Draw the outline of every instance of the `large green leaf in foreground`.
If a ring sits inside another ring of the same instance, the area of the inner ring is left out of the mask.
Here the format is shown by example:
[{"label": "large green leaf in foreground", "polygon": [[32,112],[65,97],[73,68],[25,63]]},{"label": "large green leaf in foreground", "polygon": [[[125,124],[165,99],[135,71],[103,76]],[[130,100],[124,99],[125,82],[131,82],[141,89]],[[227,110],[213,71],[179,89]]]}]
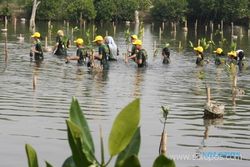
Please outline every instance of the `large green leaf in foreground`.
[{"label": "large green leaf in foreground", "polygon": [[25,146],[28,162],[28,166],[31,167],[39,167],[38,162],[36,151],[33,149],[33,147],[28,144],[25,145]]},{"label": "large green leaf in foreground", "polygon": [[140,100],[136,99],[125,107],[118,115],[115,120],[112,127],[111,132],[109,136],[109,152],[111,156],[113,156],[119,153],[125,149],[130,142],[135,132],[138,127],[140,119]]},{"label": "large green leaf in foreground", "polygon": [[74,162],[77,167],[86,166],[86,167],[92,164],[87,158],[87,157],[83,150],[86,149],[82,147],[81,138],[81,132],[79,127],[69,120],[66,120],[67,125],[68,137],[69,142],[72,153],[72,155]]},{"label": "large green leaf in foreground", "polygon": [[94,157],[94,146],[92,138],[88,124],[86,119],[84,115],[76,98],[72,98],[72,101],[70,109],[70,121],[77,125],[81,132],[81,140],[84,150],[85,153],[87,157],[90,161],[92,161],[94,160],[93,155]]},{"label": "large green leaf in foreground", "polygon": [[115,166],[115,167],[119,167],[122,166],[122,165],[126,159],[133,155],[139,156],[138,155],[140,147],[141,138],[140,133],[140,127],[138,127],[137,130],[134,135],[132,139],[126,148],[120,153],[119,154],[116,161]]},{"label": "large green leaf in foreground", "polygon": [[175,162],[173,160],[169,159],[165,156],[163,155],[159,155],[154,162],[153,167],[176,167],[175,164]]}]

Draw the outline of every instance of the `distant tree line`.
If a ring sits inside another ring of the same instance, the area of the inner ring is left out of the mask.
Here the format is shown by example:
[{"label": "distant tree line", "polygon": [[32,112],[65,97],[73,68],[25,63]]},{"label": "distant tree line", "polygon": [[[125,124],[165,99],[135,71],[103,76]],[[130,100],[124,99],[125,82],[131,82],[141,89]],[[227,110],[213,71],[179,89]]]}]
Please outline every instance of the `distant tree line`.
[{"label": "distant tree line", "polygon": [[[136,10],[142,13],[149,13],[153,21],[175,21],[177,22],[185,20],[200,20],[204,22],[212,20],[215,21],[220,21],[231,22],[231,21],[248,23],[250,16],[250,0],[41,0],[41,3],[38,8],[37,13],[37,19],[44,20],[60,20],[65,19],[78,21],[82,19],[85,20],[108,21],[122,21],[127,20],[134,21],[134,13]],[[32,4],[32,0],[0,0],[1,14],[2,15],[11,13],[8,7],[11,2],[24,8],[27,13],[31,13]]]}]

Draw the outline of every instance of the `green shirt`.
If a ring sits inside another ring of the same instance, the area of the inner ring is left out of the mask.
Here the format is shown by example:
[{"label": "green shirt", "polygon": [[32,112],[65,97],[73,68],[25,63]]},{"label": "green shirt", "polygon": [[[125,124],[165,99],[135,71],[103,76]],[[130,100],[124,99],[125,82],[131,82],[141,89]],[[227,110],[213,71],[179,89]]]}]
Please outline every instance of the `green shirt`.
[{"label": "green shirt", "polygon": [[109,67],[108,59],[109,57],[109,49],[107,45],[103,44],[99,46],[99,55],[102,55],[101,62],[102,67],[103,65],[103,69],[108,69]]},{"label": "green shirt", "polygon": [[61,55],[66,56],[67,54],[67,50],[69,43],[69,41],[67,37],[65,36],[62,37],[58,36],[56,38],[56,43],[58,43],[57,49],[55,53],[57,55]]},{"label": "green shirt", "polygon": [[88,57],[88,53],[86,48],[78,48],[76,53],[76,57],[77,55],[79,57],[78,64],[83,65],[81,64],[86,63],[86,58]]},{"label": "green shirt", "polygon": [[137,50],[135,45],[132,45],[131,52],[131,56],[135,54],[136,54],[136,50]]},{"label": "green shirt", "polygon": [[136,55],[137,62],[140,60],[142,60],[142,63],[137,65],[139,66],[137,67],[145,67],[147,63],[146,60],[147,62],[147,54],[146,50],[142,49],[141,50],[140,49]]},{"label": "green shirt", "polygon": [[[44,56],[43,58],[43,53],[42,46],[40,41],[39,41],[35,43],[35,49],[37,52],[35,52],[34,57],[34,58],[36,61],[41,60],[43,60]],[[37,53],[38,51],[40,53]]]}]

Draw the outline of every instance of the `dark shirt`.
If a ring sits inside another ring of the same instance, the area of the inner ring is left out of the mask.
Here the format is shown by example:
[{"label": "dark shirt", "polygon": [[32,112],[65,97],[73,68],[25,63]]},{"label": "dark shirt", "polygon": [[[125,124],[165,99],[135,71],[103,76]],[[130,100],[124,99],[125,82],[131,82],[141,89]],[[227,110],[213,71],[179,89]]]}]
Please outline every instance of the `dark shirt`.
[{"label": "dark shirt", "polygon": [[168,48],[166,46],[165,49],[164,47],[162,51],[163,59],[163,64],[167,64],[170,63],[170,52]]},{"label": "dark shirt", "polygon": [[196,62],[197,65],[203,65],[204,55],[203,54],[199,54],[197,57]]},{"label": "dark shirt", "polygon": [[88,56],[87,49],[85,48],[78,48],[76,53],[76,57],[77,55],[79,57],[78,64],[81,65],[84,63],[86,63],[86,60]]},{"label": "dark shirt", "polygon": [[98,51],[100,56],[101,54],[102,56],[102,57],[100,61],[101,61],[101,65],[102,65],[104,70],[108,69],[109,67],[108,59],[109,57],[109,49],[107,45],[103,44],[99,46],[99,51]]},{"label": "dark shirt", "polygon": [[43,52],[41,42],[40,41],[36,43],[35,46],[36,51],[40,52],[39,53],[35,52],[34,55],[35,62],[36,61],[43,60],[44,56],[43,58]]},{"label": "dark shirt", "polygon": [[55,53],[57,55],[61,55],[66,56],[67,54],[67,49],[69,45],[69,41],[67,37],[65,36],[62,37],[58,36],[56,38],[56,43],[58,43],[57,49]]},{"label": "dark shirt", "polygon": [[[141,67],[145,67],[147,63],[146,61],[147,59],[147,54],[146,50],[142,49],[141,50],[140,49],[136,55],[137,62],[139,69]],[[138,64],[139,60],[142,60],[142,63],[140,64]]]}]

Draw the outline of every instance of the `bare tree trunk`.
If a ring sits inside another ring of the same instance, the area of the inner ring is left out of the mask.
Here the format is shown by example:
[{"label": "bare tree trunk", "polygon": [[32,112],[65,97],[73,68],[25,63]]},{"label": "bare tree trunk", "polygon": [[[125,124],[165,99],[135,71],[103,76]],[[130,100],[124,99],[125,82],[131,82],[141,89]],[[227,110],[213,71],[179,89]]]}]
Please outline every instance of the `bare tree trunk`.
[{"label": "bare tree trunk", "polygon": [[141,22],[139,20],[139,13],[136,9],[135,11],[135,23],[139,24],[137,23]]},{"label": "bare tree trunk", "polygon": [[32,12],[30,20],[30,29],[34,34],[35,30],[35,22],[36,12],[37,8],[40,3],[40,1],[37,2],[37,0],[33,0],[33,5]]}]

